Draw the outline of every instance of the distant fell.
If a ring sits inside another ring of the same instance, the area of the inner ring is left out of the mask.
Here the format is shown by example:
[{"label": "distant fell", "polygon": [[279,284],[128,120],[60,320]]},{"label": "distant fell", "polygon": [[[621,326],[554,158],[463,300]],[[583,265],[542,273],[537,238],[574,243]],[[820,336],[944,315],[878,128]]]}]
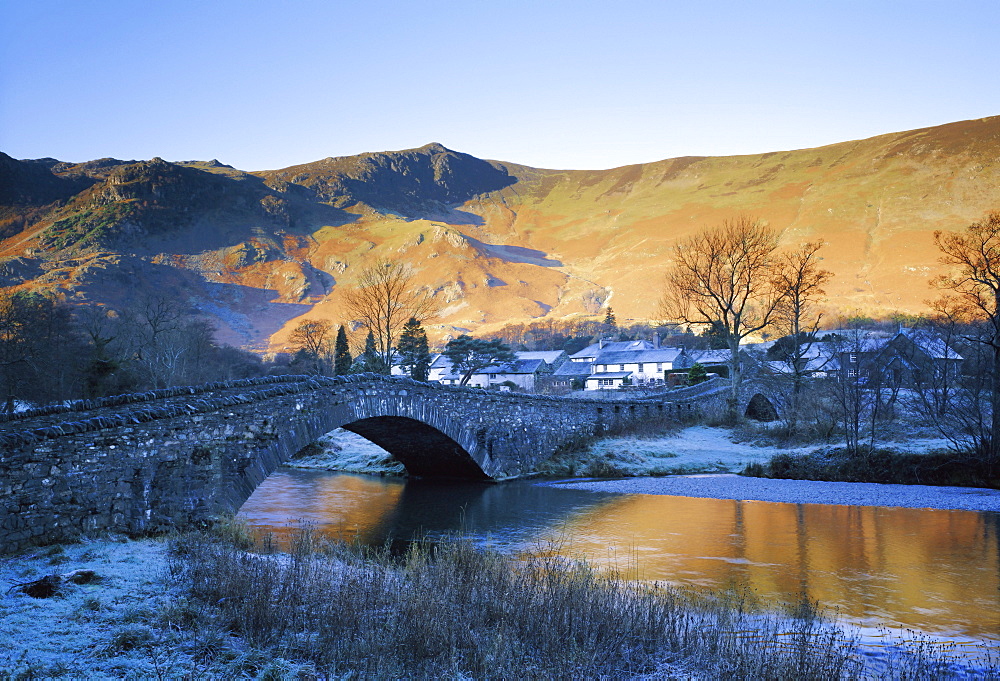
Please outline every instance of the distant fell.
[{"label": "distant fell", "polygon": [[927,284],[940,269],[932,232],[960,229],[1000,206],[1000,117],[990,117],[807,149],[725,157],[685,157],[598,171],[551,170],[481,159],[434,144],[407,150],[328,158],[283,169],[249,173],[215,160],[174,162],[101,159],[76,164],[53,159],[19,160],[0,154],[0,285],[52,291],[73,300],[121,304],[127,297],[145,293],[179,296],[212,320],[224,341],[281,350],[289,329],[305,317],[347,323],[342,298],[364,268],[382,257],[411,263],[418,283],[437,299],[441,310],[431,327],[434,337],[489,330],[513,322],[594,318],[611,303],[620,321],[655,319],[662,278],[677,240],[738,213],[754,214],[782,232],[782,246],[792,247],[808,240],[824,240],[823,266],[837,275],[827,286],[829,310],[853,313],[919,312],[935,293]]}]

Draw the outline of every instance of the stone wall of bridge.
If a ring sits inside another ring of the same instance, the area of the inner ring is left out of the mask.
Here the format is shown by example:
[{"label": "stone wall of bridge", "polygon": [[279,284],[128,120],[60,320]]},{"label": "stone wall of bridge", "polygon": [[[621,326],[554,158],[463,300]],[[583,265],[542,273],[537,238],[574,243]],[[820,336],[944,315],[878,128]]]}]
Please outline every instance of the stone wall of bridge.
[{"label": "stone wall of bridge", "polygon": [[362,375],[332,379],[281,377],[177,389],[38,410],[0,425],[0,552],[85,533],[110,530],[132,534],[161,531],[210,521],[222,513],[236,511],[255,489],[282,462],[326,432],[341,426],[360,434],[396,455],[412,475],[500,480],[523,476],[571,440],[614,430],[640,420],[691,415],[699,409],[694,399],[601,401],[530,396],[434,386],[405,379]]}]

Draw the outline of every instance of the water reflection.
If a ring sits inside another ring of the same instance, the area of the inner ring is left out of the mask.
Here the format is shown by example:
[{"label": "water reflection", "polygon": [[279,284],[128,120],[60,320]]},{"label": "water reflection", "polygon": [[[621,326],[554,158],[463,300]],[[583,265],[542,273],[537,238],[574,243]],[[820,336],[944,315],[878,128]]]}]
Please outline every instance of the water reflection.
[{"label": "water reflection", "polygon": [[517,550],[554,541],[567,552],[616,567],[628,577],[702,588],[749,587],[767,602],[794,600],[800,593],[838,611],[843,618],[862,625],[908,627],[940,635],[1000,639],[1000,515],[965,511],[787,504],[661,496],[604,494],[525,483],[499,485],[411,482],[348,475],[284,470],[272,475],[240,511],[252,523],[285,535],[297,520],[310,521],[329,534],[379,545],[388,540],[461,531],[482,541]]},{"label": "water reflection", "polygon": [[391,540],[408,540],[424,537],[441,537],[459,532],[482,541],[506,547],[528,546],[547,531],[586,509],[621,496],[616,494],[554,489],[529,483],[515,482],[502,485],[471,482],[444,482],[396,479],[289,469],[282,469],[270,476],[241,508],[240,513],[250,524],[270,530],[283,540],[302,522],[307,522],[325,534],[377,547]]},{"label": "water reflection", "polygon": [[767,601],[792,599],[802,593],[858,624],[906,626],[937,634],[1000,638],[1000,567],[998,563],[998,515],[961,511],[776,503],[625,494],[595,511],[585,511],[568,520],[566,530],[574,540],[574,550],[599,560],[602,555],[635,556],[634,564],[625,566],[630,577],[704,587],[747,586]]}]

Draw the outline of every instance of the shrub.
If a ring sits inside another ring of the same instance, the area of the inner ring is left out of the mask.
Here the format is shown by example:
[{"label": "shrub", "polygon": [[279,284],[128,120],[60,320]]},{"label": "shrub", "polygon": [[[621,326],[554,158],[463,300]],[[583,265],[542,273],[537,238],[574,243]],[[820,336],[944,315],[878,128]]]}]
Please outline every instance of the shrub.
[{"label": "shrub", "polygon": [[862,449],[852,454],[843,448],[824,452],[795,456],[785,453],[777,454],[766,464],[750,464],[740,473],[747,476],[783,479],[937,485],[983,487],[1000,489],[1000,483],[988,461],[969,453],[941,452],[925,454],[898,452],[882,449]]}]

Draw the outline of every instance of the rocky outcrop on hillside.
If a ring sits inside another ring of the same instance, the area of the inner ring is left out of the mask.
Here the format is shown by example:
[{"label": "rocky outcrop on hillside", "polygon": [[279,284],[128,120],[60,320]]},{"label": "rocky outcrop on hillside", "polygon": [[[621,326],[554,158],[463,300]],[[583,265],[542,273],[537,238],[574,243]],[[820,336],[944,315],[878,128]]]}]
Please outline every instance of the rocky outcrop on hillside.
[{"label": "rocky outcrop on hillside", "polygon": [[502,166],[451,150],[440,144],[432,143],[416,149],[394,152],[369,153],[348,157],[327,158],[317,162],[259,174],[273,187],[280,187],[286,182],[312,189],[319,200],[343,207],[361,203],[379,212],[394,213],[412,218],[433,217],[448,213],[451,207],[483,194],[496,191],[513,184],[518,180]]}]

